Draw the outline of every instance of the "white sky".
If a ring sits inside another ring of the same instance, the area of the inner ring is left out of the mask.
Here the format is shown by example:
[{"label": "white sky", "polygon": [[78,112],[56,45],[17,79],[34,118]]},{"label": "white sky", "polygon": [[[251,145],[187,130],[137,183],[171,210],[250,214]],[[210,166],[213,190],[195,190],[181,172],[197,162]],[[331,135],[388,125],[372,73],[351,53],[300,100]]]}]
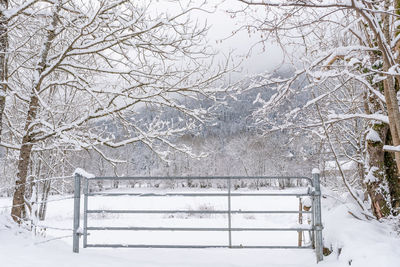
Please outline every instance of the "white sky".
[{"label": "white sky", "polygon": [[220,5],[216,12],[207,16],[207,20],[211,28],[209,32],[209,36],[211,43],[215,44],[215,40],[219,40],[224,39],[222,43],[217,43],[215,47],[224,53],[228,53],[230,50],[234,50],[234,56],[238,59],[244,59],[245,60],[242,65],[242,75],[254,74],[271,70],[276,67],[281,63],[283,56],[280,48],[272,44],[267,44],[264,52],[263,47],[260,43],[253,48],[248,58],[243,57],[249,53],[249,49],[260,40],[258,36],[250,36],[246,31],[242,31],[227,39],[224,38],[231,36],[232,32],[241,26],[239,19],[233,18],[225,11],[240,7],[239,1],[233,0],[229,0]]},{"label": "white sky", "polygon": [[[238,0],[208,0],[205,9],[209,10],[213,10],[215,5],[219,3],[216,11],[210,14],[205,12],[197,11],[191,13],[191,18],[201,21],[207,20],[207,24],[211,27],[208,34],[209,43],[222,53],[219,56],[221,62],[224,58],[224,54],[226,55],[233,50],[233,57],[237,63],[244,60],[240,68],[240,73],[234,73],[230,74],[232,81],[245,77],[246,75],[250,75],[271,70],[278,66],[282,63],[283,56],[281,50],[278,46],[271,44],[267,44],[265,52],[261,44],[257,45],[252,49],[252,53],[246,58],[245,57],[249,52],[250,48],[259,41],[258,36],[255,35],[250,37],[247,32],[242,31],[231,37],[233,31],[240,27],[240,19],[233,18],[225,11],[239,9],[242,5]],[[156,1],[158,13],[167,10],[172,13],[176,12],[179,7],[176,2],[165,0]],[[192,0],[193,2],[201,4],[206,0]],[[190,0],[180,0],[181,4],[187,4]],[[221,42],[215,42],[220,40],[224,40]]]}]

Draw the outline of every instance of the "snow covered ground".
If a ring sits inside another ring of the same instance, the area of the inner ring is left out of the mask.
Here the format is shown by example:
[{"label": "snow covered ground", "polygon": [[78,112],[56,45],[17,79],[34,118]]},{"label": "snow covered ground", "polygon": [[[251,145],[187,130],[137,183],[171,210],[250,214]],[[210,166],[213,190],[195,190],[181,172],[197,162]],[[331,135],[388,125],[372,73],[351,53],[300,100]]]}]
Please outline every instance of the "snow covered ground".
[{"label": "snow covered ground", "polygon": [[[29,232],[19,229],[13,225],[8,217],[9,208],[0,208],[0,267],[28,267],[95,266],[172,266],[177,267],[182,266],[238,266],[299,267],[316,266],[315,255],[312,250],[232,249],[129,249],[81,248],[79,255],[72,253],[72,239],[71,234],[73,207],[73,199],[54,200],[65,197],[55,196],[49,204],[47,219],[40,224],[48,226],[45,237],[34,236]],[[326,246],[332,247],[333,253],[317,266],[359,266],[366,267],[372,266],[397,267],[400,261],[400,239],[393,229],[387,225],[374,221],[358,220],[348,213],[348,209],[355,210],[350,204],[346,206],[333,198],[323,198],[324,241]],[[211,244],[218,245],[227,244],[228,237],[226,232],[141,232],[91,231],[88,239],[89,243],[170,244]],[[223,227],[227,225],[227,217],[223,215],[198,215],[170,214],[144,215],[90,214],[89,219],[89,226],[125,226]],[[161,197],[90,197],[89,209],[224,209],[227,204],[226,198],[218,197],[203,198]],[[253,210],[261,209],[270,210],[297,210],[299,201],[294,197],[234,197],[232,201],[232,209]],[[237,232],[232,235],[233,245],[297,245],[297,232],[277,232],[267,233]],[[260,215],[233,215],[232,227],[284,227],[297,226],[297,214],[278,215],[274,214]],[[1,198],[0,207],[10,205],[10,199]],[[158,189],[161,193],[166,190]]]}]

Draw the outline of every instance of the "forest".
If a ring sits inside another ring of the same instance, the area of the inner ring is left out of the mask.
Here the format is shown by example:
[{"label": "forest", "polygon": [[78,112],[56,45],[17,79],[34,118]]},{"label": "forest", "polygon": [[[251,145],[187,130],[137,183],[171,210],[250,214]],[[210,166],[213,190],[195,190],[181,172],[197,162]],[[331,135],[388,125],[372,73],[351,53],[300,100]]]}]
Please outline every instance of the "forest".
[{"label": "forest", "polygon": [[[74,190],[74,173],[78,168],[97,176],[123,176],[156,177],[152,180],[137,179],[133,182],[98,182],[88,190],[103,192],[143,188],[147,190],[220,190],[227,188],[218,180],[174,180],[173,177],[200,176],[243,176],[243,179],[233,181],[232,188],[237,191],[290,190],[306,184],[297,181],[245,178],[269,176],[311,176],[312,169],[317,168],[321,173],[323,210],[330,219],[335,209],[343,208],[342,215],[364,223],[367,229],[388,231],[394,253],[388,256],[388,266],[395,266],[391,259],[400,259],[399,245],[400,205],[400,0],[218,0],[214,1],[142,0],[0,0],[0,227],[18,229],[39,238],[44,238],[54,215],[52,201],[72,197]],[[341,255],[342,240],[331,242],[335,227],[336,219],[328,222],[327,234],[324,240],[325,254]],[[344,262],[349,265],[354,261],[364,267],[362,260],[350,253]],[[331,266],[348,266],[337,262],[330,262]],[[215,209],[206,205],[203,209]]]}]

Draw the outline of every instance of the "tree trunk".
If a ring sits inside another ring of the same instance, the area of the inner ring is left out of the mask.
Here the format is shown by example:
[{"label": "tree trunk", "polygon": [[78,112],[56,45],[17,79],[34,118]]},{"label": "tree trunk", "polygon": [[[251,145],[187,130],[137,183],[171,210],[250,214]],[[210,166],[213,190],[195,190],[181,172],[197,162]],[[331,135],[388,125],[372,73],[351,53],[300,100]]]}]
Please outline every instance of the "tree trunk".
[{"label": "tree trunk", "polygon": [[[385,151],[384,154],[384,159],[386,178],[388,185],[391,203],[392,210],[392,214],[396,216],[399,212],[400,204],[400,180],[399,173],[393,153]],[[393,145],[391,135],[389,130],[386,137],[385,145]]]},{"label": "tree trunk", "polygon": [[14,221],[20,223],[24,220],[26,216],[25,195],[26,188],[27,182],[27,177],[28,169],[30,161],[33,144],[31,141],[31,138],[29,128],[30,125],[36,118],[38,106],[38,98],[35,96],[33,96],[30,103],[25,126],[25,134],[23,137],[18,162],[17,173],[17,177],[15,186],[15,190],[13,198],[13,205],[11,215]]},{"label": "tree trunk", "polygon": [[[8,57],[7,53],[8,49],[8,21],[5,15],[0,10],[0,143],[2,138],[2,123],[3,113],[5,108],[6,98],[7,85],[8,65]],[[0,6],[1,10],[8,10],[8,0],[0,0]]]},{"label": "tree trunk", "polygon": [[22,140],[18,162],[16,185],[13,200],[13,207],[11,212],[11,216],[15,222],[20,223],[26,219],[25,191],[26,191],[28,168],[31,158],[31,154],[33,146],[33,142],[31,133],[33,125],[31,125],[36,119],[39,106],[39,100],[37,95],[39,91],[43,79],[42,74],[45,69],[51,45],[56,36],[55,32],[58,21],[58,13],[61,8],[61,3],[59,3],[54,5],[54,12],[52,15],[52,22],[48,30],[41,50],[39,54],[40,56],[34,74],[35,77],[31,92],[31,96],[26,119],[25,121],[24,134]]},{"label": "tree trunk", "polygon": [[[387,189],[385,160],[383,148],[384,142],[373,139],[371,140],[366,140],[367,144],[367,162],[366,177],[364,181],[367,186],[367,191],[371,201],[371,207],[374,214],[378,219],[385,217],[389,215],[391,210],[390,199],[389,193]],[[376,132],[379,136],[381,140],[386,140],[386,136],[389,129],[389,126],[385,124],[372,124],[371,130]]]},{"label": "tree trunk", "polygon": [[395,159],[393,154],[382,149],[383,145],[392,145],[392,141],[391,132],[388,125],[384,124],[374,124],[372,127],[379,135],[382,141],[383,142],[379,142],[371,140],[367,140],[368,163],[369,169],[368,167],[365,183],[366,181],[368,195],[370,196],[372,209],[375,215],[379,219],[391,215],[397,215],[400,204],[400,182]]},{"label": "tree trunk", "polygon": [[[395,85],[394,81],[392,77],[388,77],[384,82],[384,93],[386,101],[388,114],[390,131],[393,146],[400,146],[400,129],[399,122],[400,124],[399,105],[396,95]],[[400,152],[395,152],[394,157],[397,166],[396,170],[400,170]],[[387,72],[388,70],[383,69]]]},{"label": "tree trunk", "polygon": [[[399,105],[396,94],[396,83],[400,83],[400,79],[391,75],[386,75],[387,77],[383,83],[383,91],[386,103],[389,121],[390,131],[394,145],[396,146],[400,145],[400,114]],[[385,14],[382,17],[382,25],[383,37],[379,30],[371,19],[367,16],[367,12],[363,10],[357,10],[367,23],[372,31],[373,31],[376,38],[372,43],[376,42],[382,54],[381,59],[383,62],[383,66],[382,71],[388,73],[391,68],[396,65],[395,59],[392,59],[388,44],[391,44],[391,21],[389,15]],[[397,165],[397,170],[400,171],[400,152],[396,152],[394,157]],[[389,0],[385,0],[384,4],[384,8],[387,12],[392,6],[393,2]]]},{"label": "tree trunk", "polygon": [[[392,137],[392,142],[394,146],[400,146],[400,116],[399,105],[397,97],[396,88],[396,83],[400,83],[400,80],[388,74],[383,83],[384,89],[384,94],[386,102],[387,110],[389,121],[390,133]],[[383,20],[383,28],[384,40],[378,38],[379,42],[378,43],[381,50],[383,54],[383,71],[388,73],[391,68],[397,64],[389,57],[387,49],[388,49],[387,44],[391,44],[391,27],[392,29],[391,21],[389,15],[386,14],[382,16]],[[400,170],[400,152],[395,152],[394,158],[397,166],[397,170]],[[388,11],[392,8],[393,0],[385,0],[384,9]]]},{"label": "tree trunk", "polygon": [[[381,140],[366,140],[367,155],[366,164],[366,176],[364,179],[371,202],[371,207],[375,216],[379,219],[394,213],[394,208],[400,205],[398,199],[399,185],[400,155],[398,152],[391,154],[383,150],[384,145],[391,144],[396,146],[400,144],[400,119],[398,101],[396,95],[397,79],[387,74],[387,78],[382,82],[374,85],[377,89],[384,94],[389,121],[389,125],[375,123],[371,125],[371,129],[377,133]],[[383,62],[382,71],[387,72],[396,63],[391,61],[385,43],[389,41],[391,37],[390,33],[391,23],[389,16],[385,15],[382,18],[384,39],[381,35],[376,35],[378,40],[370,40],[369,43],[377,43],[383,55],[372,52],[371,57],[374,62],[380,58]],[[376,99],[366,97],[365,102],[365,106],[367,114],[371,114],[382,111]],[[387,0],[385,2],[385,11],[389,8],[392,3]],[[376,30],[369,19],[366,19],[374,32]]]},{"label": "tree trunk", "polygon": [[51,181],[49,180],[45,180],[47,181],[43,181],[43,188],[40,206],[39,211],[39,219],[40,221],[44,221],[46,216],[47,206],[47,202],[49,194],[51,187]]}]

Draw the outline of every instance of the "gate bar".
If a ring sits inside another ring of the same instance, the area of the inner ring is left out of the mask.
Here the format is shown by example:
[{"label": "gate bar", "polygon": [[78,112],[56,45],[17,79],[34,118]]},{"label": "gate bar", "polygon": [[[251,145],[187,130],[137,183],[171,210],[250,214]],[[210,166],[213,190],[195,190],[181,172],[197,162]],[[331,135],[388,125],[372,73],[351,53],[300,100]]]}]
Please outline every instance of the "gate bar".
[{"label": "gate bar", "polygon": [[308,181],[310,185],[313,185],[313,181],[311,178],[303,176],[213,176],[209,177],[205,176],[189,176],[191,177],[183,176],[167,176],[169,177],[161,176],[159,177],[155,176],[151,177],[147,176],[127,176],[119,177],[105,176],[103,177],[98,177],[88,178],[91,180],[167,180],[165,181],[172,180],[183,180],[187,179],[198,180],[220,180],[229,179],[233,180],[244,179],[273,179],[277,180],[292,179],[302,179]]},{"label": "gate bar", "polygon": [[118,227],[104,226],[99,226],[95,227],[87,227],[88,230],[99,230],[97,231],[106,230],[119,230],[126,231],[124,230],[141,231],[311,231],[316,229],[309,227],[287,228],[240,228],[218,227],[211,228],[189,227],[138,227],[122,226]]},{"label": "gate bar", "polygon": [[[201,196],[224,197],[229,195],[226,193],[130,193],[126,192],[128,193],[88,193],[88,196],[128,196],[151,197],[155,197],[176,196],[193,197],[197,196]],[[238,196],[312,196],[312,193],[231,193],[230,195],[233,197]]]},{"label": "gate bar", "polygon": [[[155,214],[176,213],[182,213],[205,214],[226,214],[230,212],[227,210],[87,210],[87,213],[110,213],[119,214],[117,213],[126,214],[130,214],[130,213],[134,214],[141,213]],[[284,213],[291,214],[308,213],[311,215],[312,211],[281,211],[277,210],[269,211],[243,210],[245,211],[239,210],[231,210],[230,213],[243,214],[280,214]]]},{"label": "gate bar", "polygon": [[[136,244],[87,244],[87,247],[91,247],[114,248],[227,248],[229,247],[225,245],[156,245]],[[240,249],[240,248],[259,249],[265,248],[276,249],[308,249],[313,247],[311,246],[301,246],[303,247],[295,246],[261,246],[263,245],[257,246],[242,246],[234,245],[228,248]]]}]

